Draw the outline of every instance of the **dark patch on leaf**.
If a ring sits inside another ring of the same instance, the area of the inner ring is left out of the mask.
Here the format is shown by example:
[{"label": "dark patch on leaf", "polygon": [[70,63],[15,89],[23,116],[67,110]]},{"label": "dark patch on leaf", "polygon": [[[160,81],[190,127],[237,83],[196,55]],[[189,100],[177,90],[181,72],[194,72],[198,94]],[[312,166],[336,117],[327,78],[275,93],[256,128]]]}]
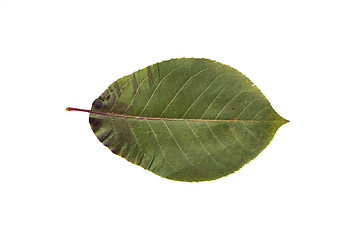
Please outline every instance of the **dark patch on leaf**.
[{"label": "dark patch on leaf", "polygon": [[103,108],[103,102],[98,98],[97,100],[96,98],[92,105],[93,107],[94,108],[98,110],[102,108]]},{"label": "dark patch on leaf", "polygon": [[96,132],[99,128],[101,125],[101,120],[100,120],[96,118],[90,117],[89,120],[89,122],[93,131]]},{"label": "dark patch on leaf", "polygon": [[137,84],[135,73],[134,73],[131,78],[132,85],[133,89],[133,96],[136,94],[138,86],[138,82]]},{"label": "dark patch on leaf", "polygon": [[159,63],[157,63],[156,66],[157,66],[158,74],[158,79],[160,80],[161,79],[160,76],[160,70]]},{"label": "dark patch on leaf", "polygon": [[153,73],[151,70],[151,67],[149,66],[147,67],[147,71],[149,86],[153,86],[154,82],[154,78]]},{"label": "dark patch on leaf", "polygon": [[97,98],[103,102],[108,100],[110,96],[109,91],[107,88],[106,90]]},{"label": "dark patch on leaf", "polygon": [[[113,118],[112,122],[121,121],[116,124],[117,127],[115,133],[112,125],[108,125],[104,127],[104,131],[106,131],[106,133],[104,132],[102,136],[98,137],[98,139],[114,153],[123,157],[127,156],[129,152],[129,146],[131,138],[131,134],[128,125],[124,119],[119,119],[112,117],[109,118]],[[105,129],[110,129],[108,130]],[[110,133],[112,132],[113,134]]]},{"label": "dark patch on leaf", "polygon": [[155,155],[154,155],[150,163],[147,168],[149,171],[155,159]]},{"label": "dark patch on leaf", "polygon": [[125,134],[126,134],[124,129],[119,129],[117,143],[122,147],[125,142],[125,137],[126,139]]},{"label": "dark patch on leaf", "polygon": [[124,159],[125,158],[129,151],[129,148],[127,147],[125,147],[121,153],[121,155]]},{"label": "dark patch on leaf", "polygon": [[139,156],[138,154],[136,161],[136,164],[139,165],[141,164],[144,156],[144,154],[140,153],[139,152]]},{"label": "dark patch on leaf", "polygon": [[127,104],[123,102],[118,102],[117,107],[117,109],[116,109],[119,113],[123,114],[128,107],[128,104]]},{"label": "dark patch on leaf", "polygon": [[114,94],[114,89],[111,87],[110,87],[104,91],[93,103],[92,108],[93,111],[99,111],[101,108],[102,112],[109,112],[109,111],[112,107],[116,99],[115,92]]},{"label": "dark patch on leaf", "polygon": [[115,154],[118,155],[121,149],[121,147],[118,143],[117,145],[115,145],[111,148],[113,149],[109,149]]},{"label": "dark patch on leaf", "polygon": [[134,158],[134,153],[132,152],[130,152],[129,156],[127,158],[128,162],[129,160],[131,163]]},{"label": "dark patch on leaf", "polygon": [[102,93],[102,97],[106,100],[108,100],[110,97],[109,90],[107,89]]},{"label": "dark patch on leaf", "polygon": [[110,133],[107,138],[102,141],[104,145],[108,147],[109,148],[115,144],[115,135],[113,135],[109,138]]},{"label": "dark patch on leaf", "polygon": [[114,87],[116,91],[118,97],[120,97],[121,93],[120,87],[118,82],[115,82],[114,85]]},{"label": "dark patch on leaf", "polygon": [[109,130],[102,133],[98,135],[97,136],[98,140],[101,142],[102,142],[110,135],[111,131],[111,129],[109,129]]}]

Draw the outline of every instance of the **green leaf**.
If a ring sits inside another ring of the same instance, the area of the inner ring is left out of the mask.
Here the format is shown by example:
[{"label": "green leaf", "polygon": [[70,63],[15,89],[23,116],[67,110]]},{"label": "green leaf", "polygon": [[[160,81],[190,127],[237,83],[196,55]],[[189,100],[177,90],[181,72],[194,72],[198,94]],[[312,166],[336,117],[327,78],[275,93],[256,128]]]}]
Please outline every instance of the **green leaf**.
[{"label": "green leaf", "polygon": [[93,131],[97,138],[114,153],[162,177],[174,180],[185,181],[203,181],[216,179],[234,172],[253,159],[269,144],[279,127],[288,121],[277,114],[271,106],[269,102],[255,85],[240,72],[226,65],[206,59],[195,59],[183,58],[160,62],[119,79],[112,84],[93,103],[89,120]]}]

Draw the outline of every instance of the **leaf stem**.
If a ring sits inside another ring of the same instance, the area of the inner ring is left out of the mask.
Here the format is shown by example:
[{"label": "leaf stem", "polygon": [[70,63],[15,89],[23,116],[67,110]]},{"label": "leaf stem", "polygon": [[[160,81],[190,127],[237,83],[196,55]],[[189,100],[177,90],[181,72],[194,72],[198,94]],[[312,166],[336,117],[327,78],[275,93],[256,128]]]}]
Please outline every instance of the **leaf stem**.
[{"label": "leaf stem", "polygon": [[67,106],[65,110],[68,111],[76,111],[85,112],[92,113],[90,112],[92,111],[83,109],[68,107]]},{"label": "leaf stem", "polygon": [[128,116],[122,115],[113,114],[111,113],[99,112],[83,109],[78,108],[66,107],[65,111],[74,111],[85,112],[89,113],[107,116],[113,116],[126,117]]},{"label": "leaf stem", "polygon": [[[118,116],[115,114],[101,112],[99,112],[83,109],[77,108],[67,107],[66,108],[65,110],[68,111],[75,111],[84,112],[96,114],[108,116]],[[121,117],[125,117],[127,116],[121,115],[117,115]]]}]

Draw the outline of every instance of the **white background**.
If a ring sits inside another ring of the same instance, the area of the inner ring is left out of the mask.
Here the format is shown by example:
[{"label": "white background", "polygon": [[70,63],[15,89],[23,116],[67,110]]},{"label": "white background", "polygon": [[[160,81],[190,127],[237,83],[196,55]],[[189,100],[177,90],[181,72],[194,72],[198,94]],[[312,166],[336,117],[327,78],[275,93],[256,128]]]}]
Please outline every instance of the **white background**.
[{"label": "white background", "polygon": [[[360,239],[359,152],[359,90],[360,22],[358,1],[278,1],[183,1],[98,1],[64,0],[60,1],[36,0],[29,1],[3,0],[0,4],[1,151],[0,164],[0,239],[186,239]],[[279,130],[270,144],[257,158],[236,173],[215,181],[199,183],[186,183],[167,180],[140,168],[113,154],[96,139],[88,125],[88,114],[64,111],[67,106],[86,108],[116,79],[157,62],[178,57],[200,57],[209,58],[229,65],[244,73],[260,88],[277,112],[290,121]]]}]

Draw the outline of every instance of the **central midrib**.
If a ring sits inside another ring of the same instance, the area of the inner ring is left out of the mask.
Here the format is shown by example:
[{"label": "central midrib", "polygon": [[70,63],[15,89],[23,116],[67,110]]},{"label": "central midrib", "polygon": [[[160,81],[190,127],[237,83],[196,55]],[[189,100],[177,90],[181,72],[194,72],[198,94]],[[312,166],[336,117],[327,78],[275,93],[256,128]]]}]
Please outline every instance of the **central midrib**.
[{"label": "central midrib", "polygon": [[144,120],[149,120],[168,121],[189,121],[208,122],[275,122],[286,122],[286,120],[239,120],[235,119],[231,120],[216,119],[195,119],[175,118],[152,117],[144,116],[133,116],[120,114],[108,113],[92,111],[90,111],[91,114],[95,114],[112,117],[123,118],[133,119]]}]

